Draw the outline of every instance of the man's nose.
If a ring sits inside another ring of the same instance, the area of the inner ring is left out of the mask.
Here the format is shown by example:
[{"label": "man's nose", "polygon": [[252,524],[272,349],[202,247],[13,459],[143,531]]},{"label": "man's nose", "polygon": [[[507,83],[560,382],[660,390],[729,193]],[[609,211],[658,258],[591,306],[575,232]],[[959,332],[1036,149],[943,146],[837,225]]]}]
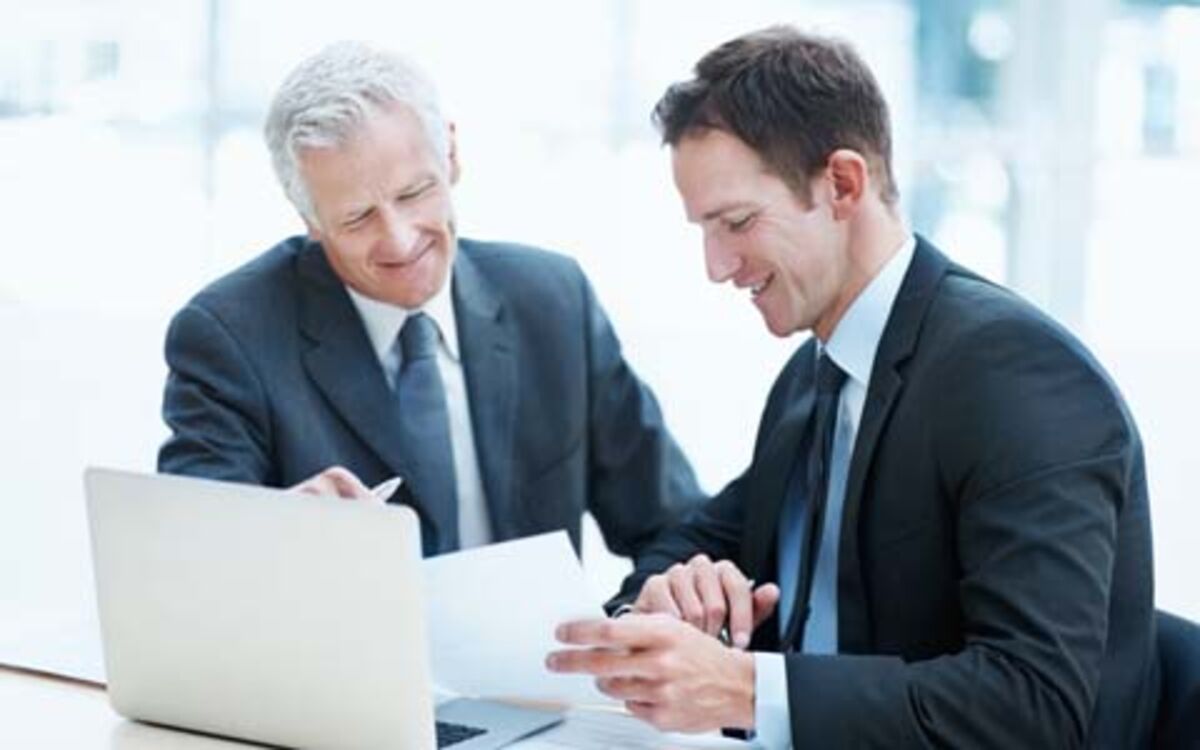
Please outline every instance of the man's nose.
[{"label": "man's nose", "polygon": [[742,263],[739,256],[713,236],[705,234],[704,247],[706,269],[709,279],[715,283],[722,283],[733,277],[741,267]]},{"label": "man's nose", "polygon": [[389,254],[397,260],[402,262],[411,258],[419,249],[420,232],[414,222],[394,209],[388,209],[382,212],[384,238]]}]

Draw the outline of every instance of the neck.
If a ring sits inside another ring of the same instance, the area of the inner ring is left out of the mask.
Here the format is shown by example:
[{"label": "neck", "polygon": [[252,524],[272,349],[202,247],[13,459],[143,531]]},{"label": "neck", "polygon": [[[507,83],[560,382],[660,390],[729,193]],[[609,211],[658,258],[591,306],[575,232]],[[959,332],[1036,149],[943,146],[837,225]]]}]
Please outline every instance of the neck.
[{"label": "neck", "polygon": [[872,281],[908,238],[910,232],[893,208],[880,204],[877,210],[858,217],[851,221],[847,237],[846,248],[848,268],[847,281],[828,312],[817,321],[813,328],[814,333],[823,343],[827,343],[843,316],[859,295]]}]

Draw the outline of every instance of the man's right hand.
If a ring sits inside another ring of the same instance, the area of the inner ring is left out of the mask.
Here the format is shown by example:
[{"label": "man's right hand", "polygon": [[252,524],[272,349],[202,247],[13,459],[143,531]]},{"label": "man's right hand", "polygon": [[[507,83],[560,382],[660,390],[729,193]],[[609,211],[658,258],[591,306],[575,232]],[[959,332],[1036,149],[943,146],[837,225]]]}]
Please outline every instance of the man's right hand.
[{"label": "man's right hand", "polygon": [[777,605],[780,594],[778,586],[770,583],[755,588],[733,562],[724,560],[714,563],[705,554],[698,554],[687,563],[676,563],[664,573],[652,576],[644,584],[632,610],[647,613],[661,612],[682,619],[715,637],[727,625],[733,645],[741,649],[748,647],[752,630],[769,617]]},{"label": "man's right hand", "polygon": [[374,500],[372,493],[354,473],[341,466],[332,466],[289,489],[312,495],[335,496],[351,500]]}]

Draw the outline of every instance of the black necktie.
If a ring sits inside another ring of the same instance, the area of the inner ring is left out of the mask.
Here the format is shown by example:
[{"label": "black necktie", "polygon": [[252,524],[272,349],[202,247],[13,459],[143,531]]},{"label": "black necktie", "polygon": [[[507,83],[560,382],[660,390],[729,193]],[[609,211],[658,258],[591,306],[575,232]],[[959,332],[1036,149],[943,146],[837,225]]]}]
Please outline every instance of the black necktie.
[{"label": "black necktie", "polygon": [[823,354],[818,358],[815,382],[815,400],[806,453],[797,462],[786,500],[781,523],[785,531],[783,539],[800,539],[795,549],[780,549],[781,564],[795,565],[795,587],[784,639],[788,645],[797,648],[803,643],[804,624],[807,619],[812,577],[818,550],[828,487],[829,467],[835,430],[839,395],[847,376],[829,356]]},{"label": "black necktie", "polygon": [[[423,313],[416,313],[408,316],[400,332],[402,362],[395,389],[407,451],[413,463],[412,476],[405,478],[413,492],[430,515],[435,538],[425,539],[424,546],[427,555],[456,550],[458,546],[458,511],[453,456],[445,394],[437,362],[438,330],[433,320]],[[427,537],[432,529],[424,529]]]}]

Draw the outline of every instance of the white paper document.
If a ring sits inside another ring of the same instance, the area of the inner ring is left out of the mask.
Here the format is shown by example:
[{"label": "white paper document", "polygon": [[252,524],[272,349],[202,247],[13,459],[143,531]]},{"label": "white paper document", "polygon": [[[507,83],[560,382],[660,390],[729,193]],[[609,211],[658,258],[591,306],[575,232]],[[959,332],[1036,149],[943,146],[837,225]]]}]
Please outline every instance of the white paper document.
[{"label": "white paper document", "polygon": [[600,601],[591,591],[565,532],[558,532],[471,549],[425,560],[424,565],[432,669],[436,686],[471,697],[518,699],[592,705],[613,703],[596,689],[590,676],[549,673],[544,663],[548,652],[564,647],[553,637],[556,626],[564,621],[604,617]]},{"label": "white paper document", "polygon": [[574,709],[568,712],[563,723],[518,743],[514,747],[531,750],[560,750],[565,747],[580,750],[609,750],[616,747],[625,750],[746,750],[761,748],[760,744],[725,738],[714,732],[701,735],[688,735],[661,732],[631,715],[617,712]]}]

